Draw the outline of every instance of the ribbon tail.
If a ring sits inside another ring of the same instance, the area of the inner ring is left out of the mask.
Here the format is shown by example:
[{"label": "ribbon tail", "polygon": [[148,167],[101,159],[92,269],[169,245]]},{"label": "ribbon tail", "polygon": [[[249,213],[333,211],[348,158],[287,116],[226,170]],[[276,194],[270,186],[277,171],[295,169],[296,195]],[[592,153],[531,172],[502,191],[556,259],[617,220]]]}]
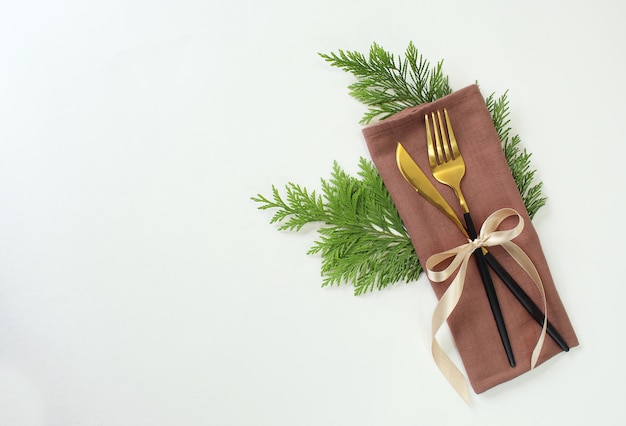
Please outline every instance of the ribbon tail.
[{"label": "ribbon tail", "polygon": [[436,364],[444,376],[462,398],[469,404],[469,390],[464,376],[452,361],[440,345],[436,337],[436,334],[455,308],[460,298],[463,291],[467,266],[469,257],[466,257],[463,261],[457,275],[439,301],[433,313],[431,335],[431,352]]},{"label": "ribbon tail", "polygon": [[435,338],[433,337],[431,351],[433,357],[439,369],[458,394],[463,398],[466,403],[470,402],[469,390],[464,376],[444,351]]}]

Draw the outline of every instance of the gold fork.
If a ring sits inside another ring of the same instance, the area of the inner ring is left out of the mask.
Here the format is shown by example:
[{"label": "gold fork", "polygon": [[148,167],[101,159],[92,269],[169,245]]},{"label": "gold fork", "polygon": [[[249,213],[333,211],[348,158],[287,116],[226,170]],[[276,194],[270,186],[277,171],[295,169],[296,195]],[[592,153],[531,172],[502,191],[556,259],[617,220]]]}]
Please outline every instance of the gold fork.
[{"label": "gold fork", "polygon": [[461,189],[461,181],[465,173],[465,163],[460,153],[456,139],[452,128],[447,110],[444,108],[445,121],[441,116],[441,111],[431,112],[434,129],[434,144],[431,133],[428,115],[425,115],[425,119],[428,149],[429,161],[433,175],[437,180],[453,189],[458,198],[464,213],[470,212]]},{"label": "gold fork", "polygon": [[[444,118],[442,118],[441,111],[431,112],[432,126],[432,133],[428,114],[425,115],[426,135],[427,140],[429,161],[432,173],[436,180],[452,188],[456,195],[463,211],[467,230],[470,238],[475,239],[477,235],[469,210],[467,203],[461,189],[461,182],[465,174],[465,163],[458,147],[447,109],[443,109]],[[515,361],[502,314],[490,273],[487,266],[482,249],[478,248],[474,253],[484,286],[509,363],[514,368]]]}]

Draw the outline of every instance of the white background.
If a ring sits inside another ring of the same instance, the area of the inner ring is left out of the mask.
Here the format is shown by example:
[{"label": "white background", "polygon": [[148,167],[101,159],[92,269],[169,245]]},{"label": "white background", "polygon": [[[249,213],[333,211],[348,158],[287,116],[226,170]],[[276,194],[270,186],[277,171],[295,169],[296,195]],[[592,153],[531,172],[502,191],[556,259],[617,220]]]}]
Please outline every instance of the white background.
[{"label": "white background", "polygon": [[[626,5],[620,1],[306,1],[30,1],[2,1],[0,13],[0,424],[9,426],[162,425],[470,425],[625,424],[625,289],[623,276],[624,160]],[[259,212],[250,197],[292,180],[315,189],[336,160],[351,173],[367,153],[358,122],[366,108],[347,95],[353,77],[326,64],[316,53],[342,49],[366,52],[373,41],[401,54],[411,39],[432,63],[442,59],[454,90],[478,81],[484,94],[509,92],[512,126],[530,152],[550,202],[535,219],[556,283],[582,345],[527,374],[474,398],[468,407],[445,382],[429,355],[428,329],[435,299],[425,279],[355,298],[351,286],[321,288],[320,258],[304,254],[316,237],[314,227],[300,234],[280,233],[268,223],[272,212]]]}]

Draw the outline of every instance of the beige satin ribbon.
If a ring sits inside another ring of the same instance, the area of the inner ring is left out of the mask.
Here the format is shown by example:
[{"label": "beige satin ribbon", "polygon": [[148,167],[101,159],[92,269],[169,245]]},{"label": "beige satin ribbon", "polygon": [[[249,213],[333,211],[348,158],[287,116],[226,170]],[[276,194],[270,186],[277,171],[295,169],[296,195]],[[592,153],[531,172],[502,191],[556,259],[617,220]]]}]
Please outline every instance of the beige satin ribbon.
[{"label": "beige satin ribbon", "polygon": [[[469,403],[469,392],[465,377],[452,361],[437,341],[436,334],[455,308],[463,292],[468,262],[475,250],[481,247],[502,246],[533,280],[542,297],[544,309],[544,317],[543,326],[531,358],[531,369],[535,367],[545,339],[547,323],[547,305],[545,293],[540,276],[531,260],[521,248],[511,241],[522,233],[524,226],[523,218],[513,209],[505,208],[493,213],[486,219],[477,238],[465,244],[431,256],[426,263],[426,273],[432,282],[443,282],[454,274],[458,270],[452,282],[439,301],[433,313],[431,332],[431,348],[433,357],[437,365],[448,381],[465,401]],[[518,225],[509,230],[497,231],[498,226],[506,219],[517,215],[519,220]],[[450,264],[442,271],[433,270],[436,266],[452,258]]]}]

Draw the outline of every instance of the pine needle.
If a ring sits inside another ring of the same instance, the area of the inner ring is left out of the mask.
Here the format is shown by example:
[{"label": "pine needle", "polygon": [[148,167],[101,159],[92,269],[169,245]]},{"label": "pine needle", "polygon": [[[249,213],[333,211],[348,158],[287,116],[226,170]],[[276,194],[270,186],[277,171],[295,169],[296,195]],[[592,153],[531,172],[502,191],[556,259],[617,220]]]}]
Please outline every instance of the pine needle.
[{"label": "pine needle", "polygon": [[420,54],[411,41],[405,52],[404,59],[397,58],[374,42],[370,49],[368,57],[356,51],[346,51],[340,50],[336,53],[320,54],[330,64],[353,74],[358,80],[349,86],[350,95],[370,107],[361,120],[361,124],[367,124],[376,118],[383,120],[404,109],[424,103],[431,102],[450,93],[451,89],[448,83],[448,77],[442,74],[442,60],[434,67]]}]

